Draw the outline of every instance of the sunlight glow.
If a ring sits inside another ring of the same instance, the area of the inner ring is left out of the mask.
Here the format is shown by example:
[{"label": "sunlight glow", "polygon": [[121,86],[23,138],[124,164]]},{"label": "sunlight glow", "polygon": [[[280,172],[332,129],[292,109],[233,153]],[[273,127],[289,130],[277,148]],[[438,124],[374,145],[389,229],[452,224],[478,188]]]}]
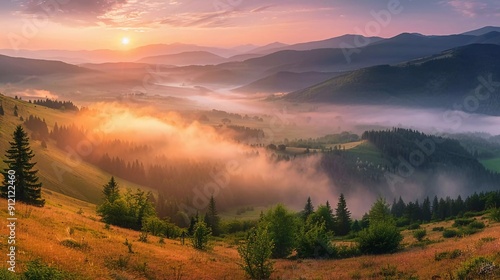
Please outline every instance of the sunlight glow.
[{"label": "sunlight glow", "polygon": [[121,43],[124,45],[128,45],[130,43],[130,39],[128,37],[124,37],[121,39]]}]

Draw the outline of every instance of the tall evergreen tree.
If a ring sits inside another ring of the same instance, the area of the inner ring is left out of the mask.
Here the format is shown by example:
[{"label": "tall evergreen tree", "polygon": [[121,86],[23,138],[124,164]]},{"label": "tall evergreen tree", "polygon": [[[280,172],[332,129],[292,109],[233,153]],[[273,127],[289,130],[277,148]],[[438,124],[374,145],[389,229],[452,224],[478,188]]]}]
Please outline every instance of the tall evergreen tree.
[{"label": "tall evergreen tree", "polygon": [[38,170],[33,169],[36,163],[31,161],[34,156],[34,154],[29,145],[29,139],[26,133],[19,124],[13,134],[13,141],[8,143],[12,146],[6,151],[6,158],[8,159],[3,161],[7,164],[7,167],[3,172],[4,178],[4,183],[1,189],[1,193],[3,197],[7,197],[9,189],[8,190],[9,176],[8,171],[12,169],[15,173],[15,180],[14,184],[15,188],[16,200],[25,202],[25,203],[41,207],[45,205],[45,200],[41,198],[41,193],[42,183],[40,183],[37,174]]},{"label": "tall evergreen tree", "polygon": [[385,199],[381,197],[377,199],[377,200],[373,205],[369,212],[369,219],[370,225],[377,222],[391,222],[393,221],[393,217],[390,212],[389,206],[387,204]]},{"label": "tall evergreen tree", "polygon": [[16,116],[17,118],[18,114],[18,108],[16,104],[14,107],[14,116]]},{"label": "tall evergreen tree", "polygon": [[314,213],[314,207],[313,205],[310,197],[308,197],[306,204],[302,213],[302,216],[304,220],[308,220],[307,219],[312,213]]},{"label": "tall evergreen tree", "polygon": [[2,105],[0,103],[0,115],[2,115],[2,117],[5,113]]},{"label": "tall evergreen tree", "polygon": [[423,202],[422,205],[422,220],[426,222],[428,222],[430,221],[432,217],[431,204],[429,197],[426,197]]},{"label": "tall evergreen tree", "polygon": [[335,234],[341,236],[347,235],[350,231],[352,219],[351,221],[351,214],[349,210],[348,211],[347,206],[344,195],[341,193],[340,195],[335,214],[336,218],[336,229]]},{"label": "tall evergreen tree", "polygon": [[117,200],[120,196],[119,193],[119,189],[117,184],[113,176],[112,176],[110,180],[107,184],[103,186],[103,192],[105,200],[110,201],[108,202],[112,203]]},{"label": "tall evergreen tree", "polygon": [[204,220],[207,225],[207,226],[211,228],[212,235],[217,236],[220,234],[220,218],[216,209],[215,198],[214,200],[213,194],[210,199],[208,209],[206,214]]}]

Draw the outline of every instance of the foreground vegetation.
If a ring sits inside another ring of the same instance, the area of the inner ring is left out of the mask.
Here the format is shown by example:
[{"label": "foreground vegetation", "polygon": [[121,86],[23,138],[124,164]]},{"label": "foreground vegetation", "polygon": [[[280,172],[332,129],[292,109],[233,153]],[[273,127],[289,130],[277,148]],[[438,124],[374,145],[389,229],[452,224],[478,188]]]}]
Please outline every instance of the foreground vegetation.
[{"label": "foreground vegetation", "polygon": [[[22,273],[35,269],[48,270],[57,275],[71,275],[73,279],[246,279],[246,272],[239,266],[244,263],[238,251],[245,242],[246,236],[227,235],[223,238],[211,238],[211,249],[205,251],[194,249],[188,241],[183,246],[181,238],[172,239],[149,236],[145,242],[140,242],[141,232],[105,225],[95,213],[95,205],[73,199],[57,193],[44,191],[44,196],[47,202],[44,209],[20,204],[20,224],[18,240],[19,260],[17,272]],[[392,254],[366,255],[342,259],[311,258],[307,259],[297,258],[295,253],[284,259],[271,259],[272,267],[271,279],[429,279],[436,274],[447,280],[451,274],[457,279],[468,279],[457,277],[478,271],[480,267],[492,267],[495,274],[500,258],[497,248],[500,240],[500,224],[490,219],[489,212],[475,218],[486,225],[483,229],[473,234],[463,234],[450,238],[444,238],[441,229],[459,229],[453,226],[455,220],[444,221],[420,225],[420,230],[426,230],[426,236],[419,242],[414,236],[415,230],[401,230],[402,239],[398,252]],[[333,245],[338,246],[351,242],[348,237],[334,240]],[[0,218],[6,218],[7,214],[3,209],[0,213]],[[1,205],[6,203],[3,199]]]}]

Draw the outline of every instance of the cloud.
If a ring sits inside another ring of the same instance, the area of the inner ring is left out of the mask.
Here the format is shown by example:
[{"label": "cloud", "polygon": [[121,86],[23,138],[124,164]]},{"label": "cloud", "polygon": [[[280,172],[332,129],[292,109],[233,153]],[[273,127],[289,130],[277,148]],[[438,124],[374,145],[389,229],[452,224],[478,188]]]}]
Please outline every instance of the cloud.
[{"label": "cloud", "polygon": [[127,3],[127,0],[47,0],[17,0],[20,8],[20,13],[30,15],[47,14],[51,20],[72,25],[80,25],[97,24],[99,15],[100,16]]},{"label": "cloud", "polygon": [[40,89],[27,89],[27,90],[15,92],[11,93],[17,96],[23,97],[26,99],[31,99],[31,98],[35,99],[42,98],[42,99],[46,98],[53,99],[57,99],[58,95],[47,90]]},{"label": "cloud", "polygon": [[183,0],[93,0],[15,0],[18,5],[16,14],[32,15],[47,14],[52,21],[72,26],[99,26],[117,28],[155,28],[164,25],[176,27],[210,27],[241,26],[241,24],[255,24],[260,18],[260,14],[272,13],[276,14],[291,13],[296,14],[316,12],[326,9],[331,9],[332,5],[323,1],[313,1],[307,2],[292,0],[285,1],[280,0],[274,1],[270,5],[268,1],[257,0],[253,1],[233,0],[217,0],[205,1]]},{"label": "cloud", "polygon": [[479,0],[449,0],[444,2],[445,4],[451,7],[456,11],[464,15],[464,16],[473,18],[483,16],[496,16],[496,17],[500,16],[500,3],[496,0],[489,1]]}]

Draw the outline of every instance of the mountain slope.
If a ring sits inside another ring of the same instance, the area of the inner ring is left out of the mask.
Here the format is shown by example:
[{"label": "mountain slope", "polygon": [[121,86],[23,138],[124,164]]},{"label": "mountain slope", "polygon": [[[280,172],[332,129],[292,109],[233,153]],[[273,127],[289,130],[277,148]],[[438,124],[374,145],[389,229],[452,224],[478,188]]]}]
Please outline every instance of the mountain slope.
[{"label": "mountain slope", "polygon": [[234,89],[235,92],[256,93],[272,93],[287,92],[299,88],[305,88],[331,78],[339,73],[319,72],[310,72],[298,73],[283,71],[284,72],[279,72],[258,80],[244,86]]},{"label": "mountain slope", "polygon": [[0,81],[8,81],[14,79],[20,79],[23,77],[56,74],[76,74],[93,72],[92,70],[58,61],[33,59],[14,57],[0,55]]},{"label": "mountain slope", "polygon": [[274,52],[285,50],[294,50],[299,51],[316,49],[331,48],[356,48],[363,47],[369,44],[377,42],[384,39],[380,37],[367,37],[360,35],[347,34],[340,36],[331,38],[323,40],[300,43],[294,44],[265,49],[265,51],[254,50],[251,52],[258,53],[264,53],[268,54]]},{"label": "mountain slope", "polygon": [[209,52],[203,51],[194,51],[190,52],[185,52],[176,54],[156,56],[151,56],[143,58],[136,62],[142,63],[157,64],[162,64],[182,66],[191,65],[208,65],[217,64],[225,62],[226,58],[219,56]]},{"label": "mountain slope", "polygon": [[462,35],[467,35],[480,36],[490,32],[500,32],[500,27],[492,26],[487,26],[474,30],[462,33]]},{"label": "mountain slope", "polygon": [[[30,145],[35,154],[34,160],[38,164],[34,167],[39,170],[38,174],[44,190],[55,191],[87,202],[96,203],[100,202],[102,195],[102,186],[108,181],[111,175],[92,165],[81,160],[75,151],[65,151],[57,148],[55,144],[51,141],[47,141],[47,148],[43,148],[40,141],[36,140],[30,139]],[[60,125],[73,123],[76,112],[64,112],[57,110],[14,99],[0,94],[0,101],[5,111],[5,115],[0,115],[0,153],[2,158],[9,146],[8,141],[11,141],[12,133],[17,125],[23,124],[23,121],[13,115],[13,109],[15,105],[18,107],[19,116],[27,119],[29,115],[37,116],[45,120],[50,129],[56,122]],[[117,178],[122,187],[148,189],[136,184]],[[5,166],[4,162],[0,160],[0,167],[2,171]],[[25,128],[31,138],[31,131]]]},{"label": "mountain slope", "polygon": [[[437,55],[393,66],[383,65],[358,70],[326,81],[303,90],[295,91],[285,96],[285,100],[296,101],[369,104],[388,104],[393,103],[405,105],[428,106],[438,106],[443,107],[452,104],[459,98],[463,98],[464,94],[471,93],[481,83],[477,80],[479,76],[486,77],[491,74],[493,82],[500,78],[500,65],[495,61],[500,61],[500,45],[474,44],[442,52]],[[496,115],[500,115],[500,94],[494,94],[479,108],[480,112]]]}]

